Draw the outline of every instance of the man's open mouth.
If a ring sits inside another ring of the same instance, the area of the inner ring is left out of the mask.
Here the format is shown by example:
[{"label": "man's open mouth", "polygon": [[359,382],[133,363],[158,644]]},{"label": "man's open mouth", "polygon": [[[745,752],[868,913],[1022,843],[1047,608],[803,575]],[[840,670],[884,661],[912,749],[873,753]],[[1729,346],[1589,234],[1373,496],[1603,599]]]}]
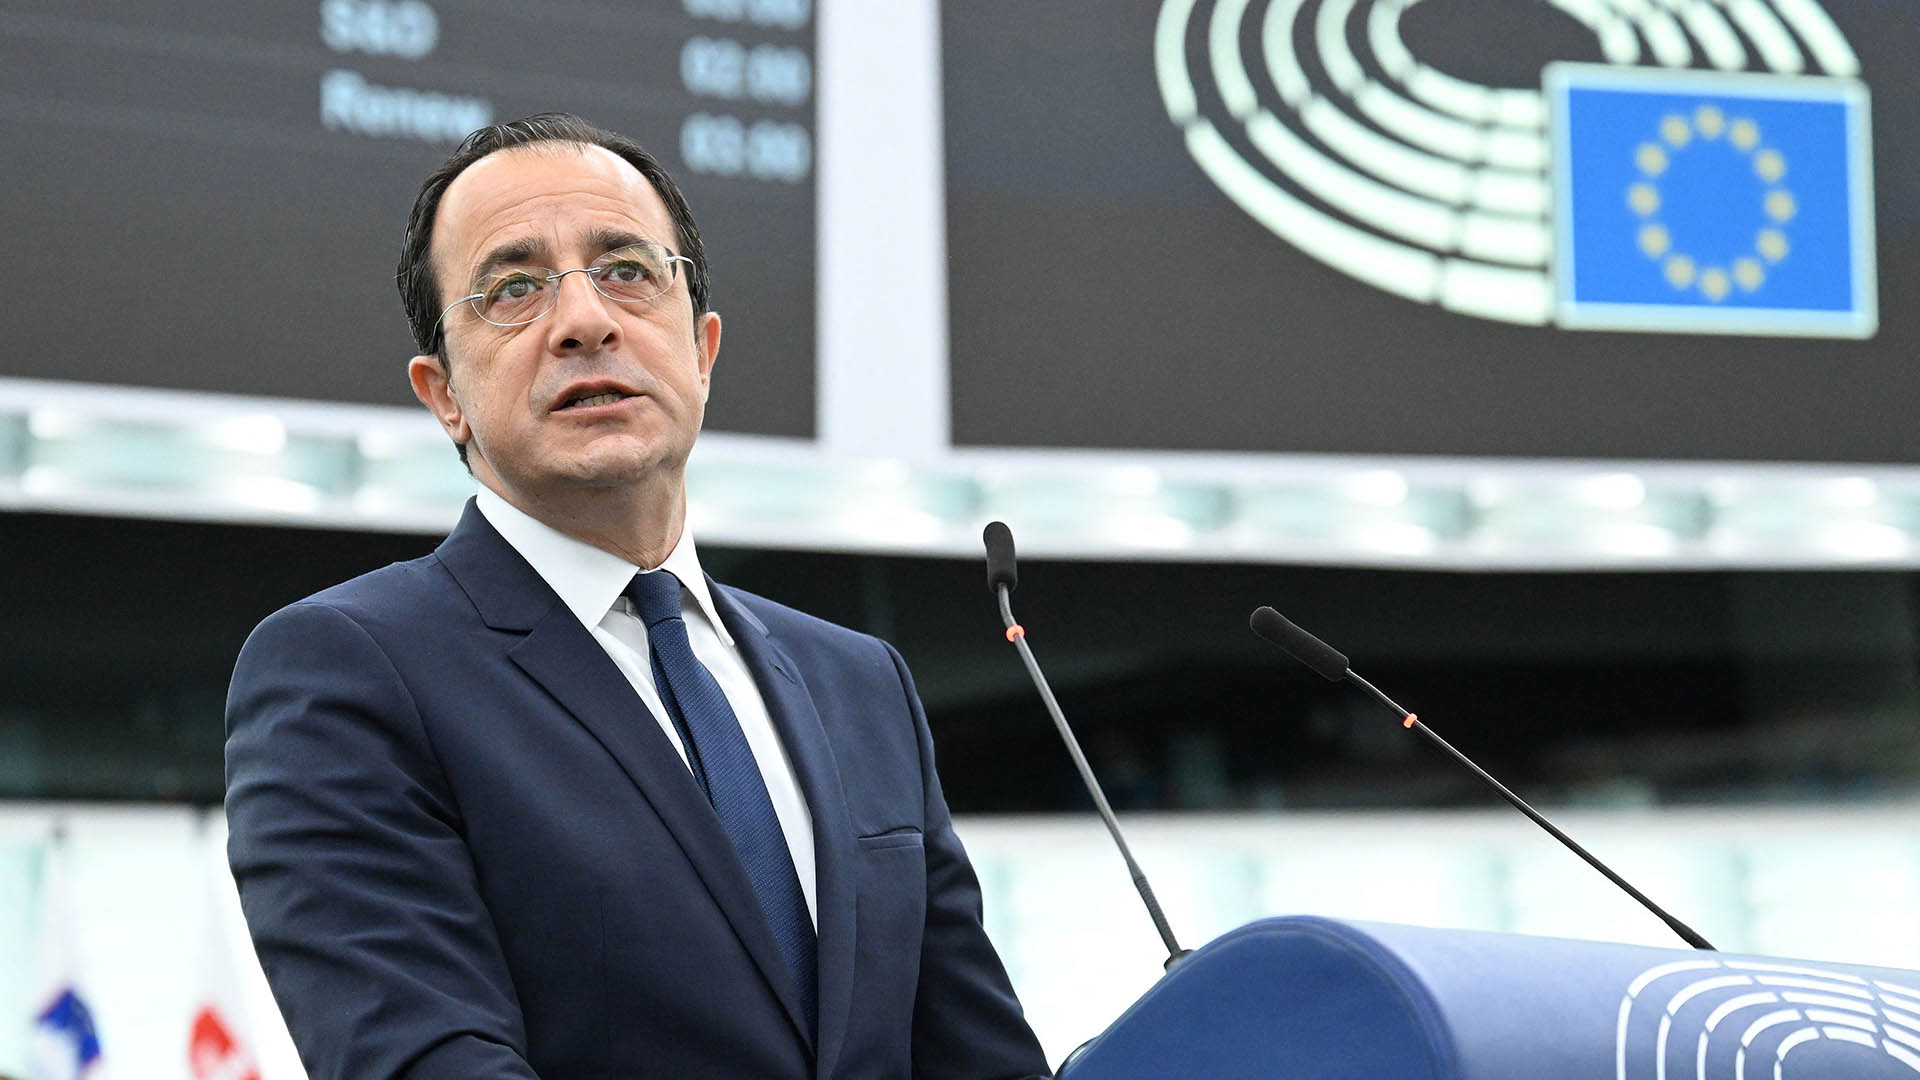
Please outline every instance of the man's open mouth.
[{"label": "man's open mouth", "polygon": [[602,405],[611,404],[630,396],[616,391],[602,391],[569,399],[562,408],[567,409],[579,407],[592,407]]}]

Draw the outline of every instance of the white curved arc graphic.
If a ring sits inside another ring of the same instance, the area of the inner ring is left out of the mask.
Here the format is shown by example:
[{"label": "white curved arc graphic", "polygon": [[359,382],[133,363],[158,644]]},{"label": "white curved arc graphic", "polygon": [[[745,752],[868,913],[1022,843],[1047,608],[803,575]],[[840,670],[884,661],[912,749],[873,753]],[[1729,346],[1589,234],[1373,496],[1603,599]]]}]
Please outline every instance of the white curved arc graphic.
[{"label": "white curved arc graphic", "polygon": [[1618,1010],[1616,1034],[1616,1067],[1618,1080],[1626,1080],[1626,1067],[1627,1037],[1632,1007],[1639,994],[1653,981],[1666,975],[1692,970],[1714,969],[1719,966],[1716,961],[1682,961],[1654,967],[1643,973],[1631,982]]},{"label": "white curved arc graphic", "polygon": [[1526,266],[1544,267],[1551,257],[1552,241],[1550,229],[1544,222],[1480,213],[1470,213],[1464,218],[1458,248],[1462,253],[1483,260]]},{"label": "white curved arc graphic", "polygon": [[1897,990],[1892,990],[1883,982],[1876,982],[1874,988],[1882,1000],[1892,1005],[1898,1005],[1903,1009],[1910,1009],[1910,1013],[1902,1013],[1896,1009],[1894,1015],[1912,1020],[1916,1028],[1920,1028],[1920,1000],[1907,997]]},{"label": "white curved arc graphic", "polygon": [[[1780,1002],[1779,996],[1771,992],[1762,991],[1740,995],[1723,1002],[1709,1015],[1697,1040],[1696,1049],[1696,1080],[1706,1080],[1706,1060],[1712,1034],[1720,1024],[1735,1013],[1749,1009],[1774,1005]],[[1624,1028],[1618,1052],[1625,1055]]]},{"label": "white curved arc graphic", "polygon": [[1443,268],[1441,305],[1447,309],[1488,319],[1535,325],[1547,323],[1553,308],[1552,288],[1543,273],[1502,268],[1462,259],[1449,259]]},{"label": "white curved arc graphic", "polygon": [[1805,62],[1801,51],[1792,34],[1769,7],[1761,0],[1721,0],[1733,21],[1753,45],[1767,68],[1777,73],[1800,74],[1805,70]]},{"label": "white curved arc graphic", "polygon": [[1544,133],[1493,127],[1488,129],[1484,150],[1484,159],[1488,164],[1521,170],[1545,170],[1549,156],[1548,143]]},{"label": "white curved arc graphic", "polygon": [[1614,16],[1606,0],[1547,0],[1551,5],[1597,32],[1601,20]]},{"label": "white curved arc graphic", "polygon": [[1824,9],[1812,0],[1773,0],[1774,5],[1804,43],[1827,75],[1851,77],[1859,75],[1859,61],[1850,46]]},{"label": "white curved arc graphic", "polygon": [[1315,138],[1353,164],[1379,178],[1435,200],[1451,204],[1470,203],[1498,213],[1544,218],[1549,205],[1550,189],[1541,173],[1488,166],[1476,167],[1393,140],[1356,119],[1325,98],[1308,94],[1294,104],[1305,127]]},{"label": "white curved arc graphic", "polygon": [[1240,55],[1240,30],[1249,0],[1224,0],[1215,7],[1208,26],[1209,59],[1222,97],[1233,117],[1244,121],[1249,140],[1284,173],[1297,181],[1320,201],[1358,219],[1372,222],[1388,233],[1439,252],[1455,251],[1508,264],[1543,266],[1550,254],[1550,236],[1544,220],[1515,220],[1481,214],[1462,217],[1449,206],[1371,178],[1319,152],[1268,111],[1258,108],[1257,95]]},{"label": "white curved arc graphic", "polygon": [[1356,0],[1324,0],[1316,17],[1314,33],[1319,58],[1335,88],[1350,95],[1357,93],[1362,86],[1372,84],[1348,43],[1346,27]]},{"label": "white curved arc graphic", "polygon": [[1353,217],[1373,222],[1382,230],[1439,252],[1455,251],[1481,258],[1521,265],[1544,266],[1550,254],[1551,240],[1545,221],[1479,213],[1459,214],[1450,207],[1374,180],[1318,152],[1271,113],[1263,109],[1245,124],[1249,140],[1272,162],[1321,201]]},{"label": "white curved arc graphic", "polygon": [[[1682,1015],[1682,1009],[1714,1006],[1693,1035],[1694,1080],[1742,1080],[1751,1057],[1762,1068],[1770,1059],[1775,1080],[1784,1080],[1787,1057],[1821,1041],[1842,1042],[1880,1052],[1920,1075],[1920,1015],[1887,1006],[1912,1004],[1900,993],[1908,989],[1847,974],[1800,966],[1748,961],[1685,961],[1656,966],[1632,980],[1621,1002],[1616,1039],[1616,1080],[1649,1077],[1666,1080],[1669,1046],[1677,1039],[1685,1039],[1696,1022]],[[1658,1011],[1658,1026],[1648,1054],[1636,1058],[1631,1038],[1633,1012],[1642,1006]],[[1709,1053],[1716,1036],[1738,1032],[1731,1073],[1709,1073]]]},{"label": "white curved arc graphic", "polygon": [[1868,982],[1864,978],[1794,965],[1768,962],[1733,960],[1725,963],[1734,970],[1767,972],[1788,975],[1801,975],[1826,983],[1838,982],[1866,988]]},{"label": "white curved arc graphic", "polygon": [[1389,0],[1375,5],[1368,13],[1367,28],[1368,41],[1376,61],[1389,76],[1404,83],[1420,66],[1412,53],[1405,45],[1398,32],[1398,20],[1402,12],[1411,5],[1411,0]]},{"label": "white curved arc graphic", "polygon": [[1862,993],[1860,997],[1865,1000],[1856,1000],[1827,993],[1815,993],[1803,991],[1788,991],[1781,994],[1782,1000],[1791,1004],[1871,1012],[1871,995]]},{"label": "white curved arc graphic", "polygon": [[1615,0],[1615,4],[1631,12],[1630,17],[1648,46],[1655,60],[1664,67],[1689,67],[1694,58],[1685,33],[1670,13],[1647,0]]},{"label": "white curved arc graphic", "polygon": [[[1554,262],[1547,99],[1538,89],[1476,85],[1424,63],[1404,38],[1403,15],[1422,0],[1211,0],[1203,27],[1195,22],[1200,0],[1164,0],[1155,29],[1155,72],[1169,116],[1184,132],[1189,153],[1209,179],[1255,220],[1309,256],[1382,291],[1478,317],[1534,325],[1549,323],[1557,306],[1549,271]],[[1752,54],[1773,71],[1804,71],[1807,55],[1833,75],[1857,70],[1857,59],[1816,0],[1542,0],[1588,27],[1608,61],[1744,70]],[[1258,87],[1244,52],[1254,49],[1272,86]],[[1204,105],[1197,74],[1208,78],[1217,96]]]},{"label": "white curved arc graphic", "polygon": [[1480,129],[1474,125],[1435,113],[1397,94],[1383,84],[1367,82],[1355,91],[1352,99],[1362,114],[1382,128],[1399,134],[1401,138],[1440,155],[1474,165],[1485,159],[1484,140]]},{"label": "white curved arc graphic", "polygon": [[1629,985],[1627,996],[1629,1000],[1636,997],[1656,979],[1686,971],[1703,970],[1718,970],[1725,966],[1722,962],[1706,960],[1689,960],[1672,962],[1652,968],[1644,972]]},{"label": "white curved arc graphic", "polygon": [[1298,110],[1310,96],[1311,87],[1292,46],[1293,25],[1304,0],[1275,0],[1269,6],[1262,21],[1261,37],[1263,57],[1284,102]]},{"label": "white curved arc graphic", "polygon": [[[1440,201],[1455,203],[1469,199],[1484,208],[1544,217],[1549,192],[1543,177],[1530,174],[1495,175],[1488,184],[1475,179],[1456,159],[1478,160],[1478,133],[1466,124],[1448,124],[1445,117],[1423,111],[1368,80],[1363,87],[1380,127],[1419,128],[1438,120],[1446,128],[1424,140],[1431,153],[1396,141],[1357,120],[1326,99],[1315,95],[1292,47],[1293,24],[1303,0],[1278,0],[1268,6],[1261,22],[1262,54],[1282,101],[1295,109],[1313,136],[1372,174]],[[1235,115],[1244,118],[1237,106],[1251,106],[1251,84],[1237,50],[1237,30],[1222,22],[1225,3],[1215,13],[1209,28],[1210,54],[1217,65],[1226,64],[1219,77],[1222,95]],[[1542,111],[1544,103],[1517,91],[1519,106],[1502,99],[1501,110],[1509,115]],[[1527,162],[1530,170],[1545,151],[1544,144],[1508,154]],[[1245,0],[1231,6],[1236,19],[1244,14]]]},{"label": "white curved arc graphic", "polygon": [[1780,996],[1774,993],[1763,991],[1736,996],[1720,1004],[1709,1016],[1703,1025],[1703,1044],[1706,1035],[1711,1033],[1725,1020],[1736,1012],[1746,1009],[1782,1003]]},{"label": "white curved arc graphic", "polygon": [[1676,5],[1679,17],[1690,35],[1699,45],[1708,62],[1717,69],[1725,71],[1743,71],[1747,64],[1746,49],[1719,9],[1703,0],[1680,0]]},{"label": "white curved arc graphic", "polygon": [[1667,1050],[1672,1028],[1672,1019],[1669,1015],[1661,1017],[1656,1044],[1656,1060],[1659,1066],[1657,1080],[1665,1080],[1665,1063],[1667,1059]]},{"label": "white curved arc graphic", "polygon": [[[1382,179],[1397,182],[1408,189],[1445,203],[1461,203],[1475,196],[1475,171],[1454,161],[1415,149],[1378,133],[1324,98],[1312,97],[1297,109],[1307,130],[1324,145]],[[1539,185],[1543,196],[1546,191],[1544,182]]]},{"label": "white curved arc graphic", "polygon": [[1913,1007],[1920,1008],[1920,989],[1909,988],[1902,985],[1883,981],[1877,981],[1873,984],[1877,990],[1884,994],[1893,995],[1904,995],[1909,998]]},{"label": "white curved arc graphic", "polygon": [[1697,981],[1670,998],[1664,1009],[1667,1015],[1671,1016],[1677,1013],[1681,1007],[1698,995],[1712,991],[1737,986],[1753,986],[1753,980],[1750,976],[1740,975],[1730,975]]},{"label": "white curved arc graphic", "polygon": [[1543,130],[1548,119],[1545,98],[1537,92],[1485,87],[1469,83],[1425,65],[1418,65],[1405,80],[1410,91],[1428,105],[1471,122],[1538,132]]},{"label": "white curved arc graphic", "polygon": [[1258,95],[1240,58],[1239,31],[1249,0],[1221,0],[1214,10],[1209,25],[1209,57],[1220,93],[1231,114],[1237,119],[1244,120],[1258,108]]},{"label": "white curved arc graphic", "polygon": [[1607,62],[1618,65],[1629,65],[1637,63],[1641,56],[1639,40],[1631,22],[1604,0],[1547,0],[1551,4],[1582,23],[1595,33]]},{"label": "white curved arc graphic", "polygon": [[1518,172],[1489,167],[1476,170],[1474,174],[1474,191],[1471,199],[1478,205],[1505,207],[1510,212],[1545,216],[1550,207],[1550,188],[1544,177],[1536,173]]},{"label": "white curved arc graphic", "polygon": [[1187,136],[1189,151],[1207,174],[1247,213],[1289,242],[1346,273],[1385,290],[1420,302],[1433,302],[1438,296],[1439,260],[1431,254],[1384,239],[1321,214],[1284,191],[1243,160],[1209,122],[1199,121],[1189,126]]},{"label": "white curved arc graphic", "polygon": [[[1208,58],[1224,104],[1244,124],[1249,142],[1278,169],[1323,203],[1386,234],[1377,237],[1324,214],[1280,188],[1243,160],[1213,125],[1198,118],[1198,97],[1185,64],[1185,30],[1193,15],[1193,0],[1163,6],[1156,34],[1156,64],[1171,117],[1187,125],[1189,150],[1206,173],[1244,210],[1293,244],[1342,271],[1396,294],[1484,317],[1531,323],[1546,322],[1553,300],[1542,271],[1507,267],[1543,267],[1552,253],[1543,177],[1471,168],[1487,159],[1537,172],[1545,162],[1545,139],[1534,133],[1483,130],[1428,109],[1369,79],[1346,44],[1346,27],[1356,0],[1330,0],[1317,11],[1314,30],[1329,77],[1355,93],[1362,113],[1375,112],[1373,127],[1345,115],[1334,104],[1309,95],[1307,76],[1293,56],[1292,39],[1302,0],[1281,0],[1267,7],[1261,26],[1262,49],[1281,95],[1301,115],[1303,125],[1326,145],[1373,164],[1371,175],[1325,154],[1257,104],[1257,96],[1240,55],[1240,32],[1249,0],[1225,0],[1212,10],[1207,27]],[[1440,129],[1439,154],[1405,146],[1379,154],[1391,141],[1378,130]],[[1448,251],[1468,255],[1467,259],[1435,258]]]},{"label": "white curved arc graphic", "polygon": [[[1441,259],[1425,251],[1376,236],[1318,212],[1277,186],[1242,159],[1208,121],[1198,121],[1186,129],[1189,152],[1214,182],[1247,213],[1293,245],[1350,276],[1406,298],[1481,317],[1517,321],[1544,322],[1552,297],[1541,273],[1502,269],[1457,259]],[[1538,312],[1534,320],[1515,319],[1513,313]]]},{"label": "white curved arc graphic", "polygon": [[1762,985],[1820,991],[1845,994],[1867,999],[1871,996],[1868,991],[1835,984],[1833,980],[1793,975],[1772,975],[1762,974],[1755,976],[1755,981]]},{"label": "white curved arc graphic", "polygon": [[1375,59],[1384,71],[1408,88],[1412,95],[1439,112],[1471,123],[1543,129],[1548,117],[1545,99],[1538,91],[1487,87],[1462,80],[1419,62],[1399,34],[1399,17],[1420,0],[1388,0],[1376,4],[1368,13],[1368,40]]},{"label": "white curved arc graphic", "polygon": [[[1347,43],[1346,28],[1356,0],[1327,0],[1316,16],[1315,35],[1323,63],[1336,86],[1355,100],[1382,127],[1406,137],[1427,128],[1445,128],[1434,148],[1468,162],[1486,161],[1519,169],[1541,169],[1546,162],[1545,101],[1537,92],[1513,90],[1497,91],[1458,80],[1417,62],[1400,41],[1397,28],[1398,13],[1419,0],[1380,0],[1369,13],[1369,38],[1374,39],[1382,10],[1391,13],[1386,32],[1392,44],[1412,62],[1403,81],[1419,102],[1399,93],[1392,86],[1369,79]],[[1503,113],[1522,114],[1529,122],[1507,131]],[[1376,59],[1386,68],[1391,61],[1376,50]]]},{"label": "white curved arc graphic", "polygon": [[1438,252],[1455,249],[1459,233],[1458,222],[1449,208],[1370,179],[1319,154],[1270,113],[1263,110],[1246,123],[1249,140],[1285,173],[1322,201],[1355,217],[1372,222],[1383,230]]},{"label": "white curved arc graphic", "polygon": [[1920,1049],[1920,1016],[1895,1009],[1888,1008],[1882,1005],[1877,1011],[1890,1036],[1897,1035],[1900,1041],[1908,1042]]},{"label": "white curved arc graphic", "polygon": [[1779,1078],[1782,1065],[1787,1054],[1802,1043],[1818,1039],[1822,1036],[1818,1029],[1804,1028],[1782,1038],[1776,1052],[1777,1056],[1775,1068],[1776,1080]]},{"label": "white curved arc graphic", "polygon": [[1886,1014],[1890,1021],[1887,1031],[1888,1037],[1920,1050],[1920,1017],[1887,1009]]},{"label": "white curved arc graphic", "polygon": [[1179,125],[1186,125],[1197,117],[1197,100],[1187,67],[1184,43],[1184,37],[1196,0],[1166,0],[1158,15],[1155,32],[1155,59],[1156,75],[1163,101],[1173,122]]},{"label": "white curved arc graphic", "polygon": [[1828,1025],[1835,1025],[1865,1031],[1878,1031],[1880,1026],[1871,1019],[1875,1014],[1870,1010],[1865,1010],[1868,1018],[1835,1010],[1814,1008],[1804,1010],[1806,1018],[1810,1021]]}]

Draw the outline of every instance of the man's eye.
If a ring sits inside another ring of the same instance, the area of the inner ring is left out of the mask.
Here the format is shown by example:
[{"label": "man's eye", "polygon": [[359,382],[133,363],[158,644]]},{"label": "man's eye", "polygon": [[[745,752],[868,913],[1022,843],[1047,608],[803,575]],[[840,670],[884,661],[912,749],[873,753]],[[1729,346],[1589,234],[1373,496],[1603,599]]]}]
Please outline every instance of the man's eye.
[{"label": "man's eye", "polygon": [[654,278],[651,268],[641,261],[628,259],[613,262],[607,265],[602,279],[612,283],[623,284],[642,284]]},{"label": "man's eye", "polygon": [[485,302],[489,304],[500,303],[511,303],[527,299],[538,294],[542,286],[538,280],[526,273],[512,273],[496,279],[485,292]]}]

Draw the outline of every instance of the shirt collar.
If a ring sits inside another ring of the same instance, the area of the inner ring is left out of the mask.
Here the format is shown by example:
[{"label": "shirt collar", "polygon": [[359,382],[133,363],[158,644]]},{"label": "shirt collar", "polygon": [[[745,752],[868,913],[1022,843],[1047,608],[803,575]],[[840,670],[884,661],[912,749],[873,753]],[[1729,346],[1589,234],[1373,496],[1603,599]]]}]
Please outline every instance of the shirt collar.
[{"label": "shirt collar", "polygon": [[[502,537],[530,564],[582,624],[592,630],[623,595],[628,584],[640,568],[621,557],[561,533],[509,503],[483,484],[476,494],[477,508]],[[658,569],[670,571],[692,595],[700,611],[723,642],[732,647],[735,643],[719,616],[705,575],[701,568],[691,530],[684,527],[678,542]]]}]

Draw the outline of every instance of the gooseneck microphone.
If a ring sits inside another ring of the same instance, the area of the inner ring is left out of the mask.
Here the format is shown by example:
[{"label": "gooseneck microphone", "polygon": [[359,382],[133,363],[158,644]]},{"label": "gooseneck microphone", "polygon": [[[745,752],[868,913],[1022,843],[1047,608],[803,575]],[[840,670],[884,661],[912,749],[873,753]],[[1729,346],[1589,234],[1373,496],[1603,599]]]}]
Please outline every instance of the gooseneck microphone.
[{"label": "gooseneck microphone", "polygon": [[1403,726],[1420,732],[1501,796],[1651,912],[1691,946],[1701,950],[1715,951],[1705,938],[1651,900],[1545,818],[1531,806],[1369,682],[1351,670],[1347,657],[1290,621],[1271,607],[1263,606],[1254,611],[1249,622],[1252,630],[1321,676],[1335,682],[1346,681],[1363,690],[1402,718]]},{"label": "gooseneck microphone", "polygon": [[1027,633],[1014,618],[1010,604],[1010,593],[1017,583],[1014,543],[1007,525],[995,520],[986,526],[982,536],[986,551],[988,584],[996,598],[1008,641],[1015,646],[1108,831],[1123,858],[1133,882],[1169,954],[1162,967],[1170,969],[1189,952],[1179,946],[1144,873],[1133,856],[1108,801],[1025,639]]},{"label": "gooseneck microphone", "polygon": [[986,554],[988,582],[991,593],[1000,599],[1004,618],[1010,619],[1007,593],[1017,586],[1017,570],[1014,544],[1009,528],[1001,521],[991,521],[982,532]]}]

